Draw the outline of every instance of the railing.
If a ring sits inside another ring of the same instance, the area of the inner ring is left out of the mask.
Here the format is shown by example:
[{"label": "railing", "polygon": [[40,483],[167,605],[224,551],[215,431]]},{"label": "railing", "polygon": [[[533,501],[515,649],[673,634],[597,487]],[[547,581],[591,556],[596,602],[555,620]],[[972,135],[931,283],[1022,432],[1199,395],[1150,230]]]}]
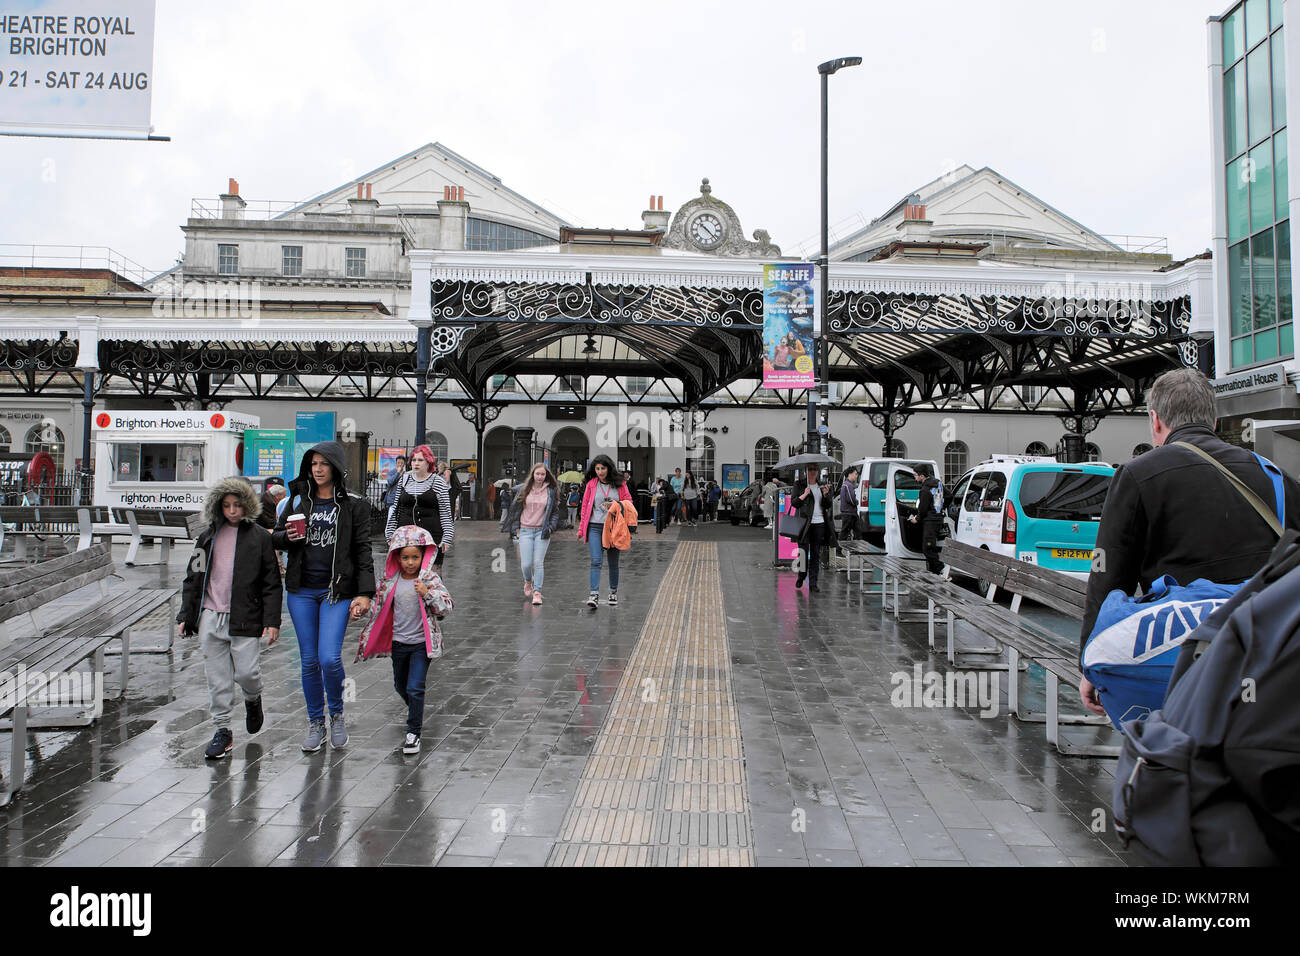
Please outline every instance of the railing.
[{"label": "railing", "polygon": [[[246,205],[242,211],[242,218],[255,220],[270,219],[280,216],[303,204],[303,201],[293,201],[245,200]],[[218,198],[193,198],[191,204],[191,219],[222,219],[222,200]],[[347,208],[345,204],[338,211],[346,212]]]},{"label": "railing", "polygon": [[1129,235],[1106,235],[1102,237],[1117,245],[1126,252],[1135,253],[1168,254],[1168,237],[1137,236]]},{"label": "railing", "polygon": [[141,284],[157,274],[157,270],[149,270],[107,246],[46,245],[40,244],[0,244],[0,267],[14,268],[107,269],[122,277]]},{"label": "railing", "polygon": [[[12,485],[0,484],[0,505],[24,505],[70,506],[81,504],[82,473],[75,471],[56,472],[52,485],[42,483],[38,489],[26,489]],[[88,485],[93,489],[93,472]]]}]

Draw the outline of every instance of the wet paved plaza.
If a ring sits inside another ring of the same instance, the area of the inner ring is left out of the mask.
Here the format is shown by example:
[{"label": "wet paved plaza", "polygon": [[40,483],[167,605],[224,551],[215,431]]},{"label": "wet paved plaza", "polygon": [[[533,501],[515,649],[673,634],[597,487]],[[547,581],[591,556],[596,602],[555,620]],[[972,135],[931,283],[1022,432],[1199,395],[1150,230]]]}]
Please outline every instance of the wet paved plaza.
[{"label": "wet paved plaza", "polygon": [[[350,742],[345,750],[301,754],[305,722],[296,644],[287,613],[280,641],[262,655],[267,726],[250,738],[235,705],[235,748],[227,760],[205,762],[202,750],[211,736],[202,658],[196,641],[179,639],[174,655],[133,655],[126,699],[106,701],[104,716],[88,729],[36,732],[28,738],[28,783],[0,819],[0,861],[9,866],[580,865],[894,866],[929,865],[1121,866],[1128,862],[1109,833],[1092,829],[1108,817],[1114,760],[1063,758],[1045,742],[1042,725],[980,715],[978,707],[895,707],[893,674],[948,669],[926,646],[925,624],[896,624],[844,574],[825,574],[819,596],[796,590],[792,573],[771,569],[771,543],[762,531],[718,525],[638,535],[624,559],[619,608],[586,609],[587,550],[568,533],[553,543],[546,564],[546,606],[525,605],[516,559],[491,522],[460,522],[444,576],[457,605],[445,623],[446,655],[430,668],[422,753],[401,755],[404,713],[386,658],[354,664],[356,624],[344,644]],[[115,552],[124,586],[156,585],[158,568],[120,569],[121,551]],[[9,737],[0,732],[0,773],[8,774]],[[183,552],[166,572],[178,582]],[[108,694],[117,689],[110,659]]]}]

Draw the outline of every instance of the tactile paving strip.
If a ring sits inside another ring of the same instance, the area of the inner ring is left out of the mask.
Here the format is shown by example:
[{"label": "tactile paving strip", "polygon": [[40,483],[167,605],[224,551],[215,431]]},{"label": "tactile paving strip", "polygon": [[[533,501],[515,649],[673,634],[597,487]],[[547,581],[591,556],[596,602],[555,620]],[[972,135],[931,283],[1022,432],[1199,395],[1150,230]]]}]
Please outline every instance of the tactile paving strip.
[{"label": "tactile paving strip", "polygon": [[587,763],[548,866],[754,866],[739,719],[731,692],[728,649],[716,543],[681,543],[662,582]]}]

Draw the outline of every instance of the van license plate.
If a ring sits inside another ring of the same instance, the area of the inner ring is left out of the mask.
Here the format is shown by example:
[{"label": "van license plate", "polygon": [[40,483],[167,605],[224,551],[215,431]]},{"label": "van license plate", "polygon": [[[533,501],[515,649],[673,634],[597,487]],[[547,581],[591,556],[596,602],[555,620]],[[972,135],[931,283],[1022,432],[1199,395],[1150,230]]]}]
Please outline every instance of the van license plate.
[{"label": "van license plate", "polygon": [[1054,548],[1050,550],[1054,558],[1065,559],[1093,560],[1093,550],[1077,549],[1065,549]]}]

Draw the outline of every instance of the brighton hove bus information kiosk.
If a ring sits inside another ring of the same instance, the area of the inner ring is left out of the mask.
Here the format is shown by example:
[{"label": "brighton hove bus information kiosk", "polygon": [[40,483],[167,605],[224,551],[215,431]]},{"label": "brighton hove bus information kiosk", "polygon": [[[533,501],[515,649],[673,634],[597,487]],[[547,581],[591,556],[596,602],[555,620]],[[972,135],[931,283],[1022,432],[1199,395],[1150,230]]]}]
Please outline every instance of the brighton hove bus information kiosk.
[{"label": "brighton hove bus information kiosk", "polygon": [[132,411],[100,410],[93,416],[96,459],[94,501],[97,505],[158,508],[189,511],[199,511],[208,492],[220,479],[242,473],[243,432],[260,424],[259,417],[214,411]]}]

